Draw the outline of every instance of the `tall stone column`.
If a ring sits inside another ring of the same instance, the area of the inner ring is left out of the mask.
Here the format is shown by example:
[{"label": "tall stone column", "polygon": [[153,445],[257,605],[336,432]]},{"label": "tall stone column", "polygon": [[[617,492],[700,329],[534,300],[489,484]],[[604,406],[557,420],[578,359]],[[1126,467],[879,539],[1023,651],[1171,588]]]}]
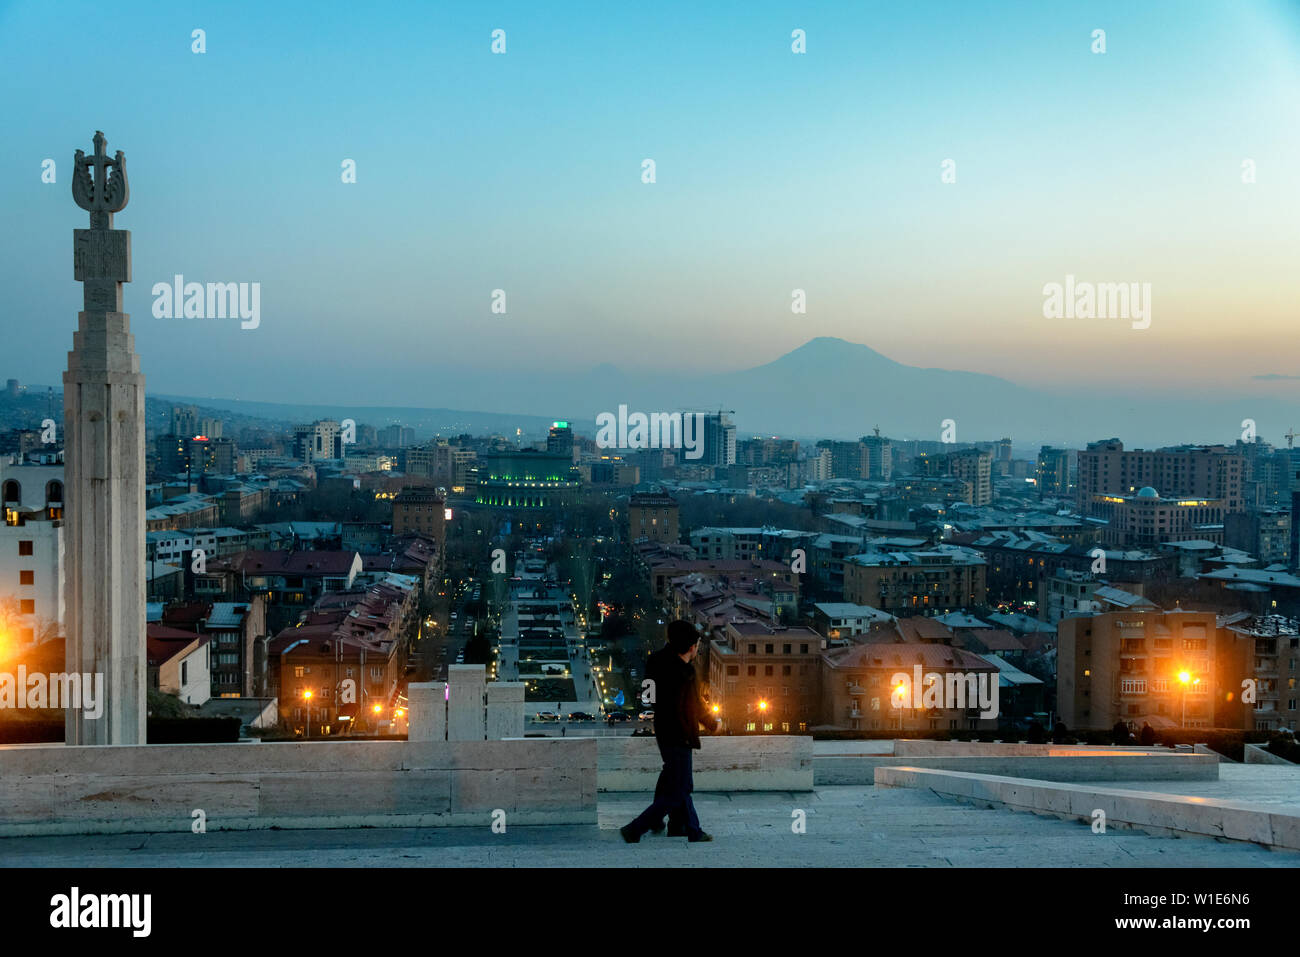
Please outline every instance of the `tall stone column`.
[{"label": "tall stone column", "polygon": [[74,278],[84,283],[84,303],[64,377],[66,604],[66,671],[103,676],[98,686],[103,702],[99,717],[91,719],[83,708],[66,711],[66,744],[146,744],[147,665],[144,579],[144,383],[129,327],[129,316],[122,311],[122,283],[131,281],[130,232],[112,229],[113,214],[125,206],[129,197],[123,153],[107,158],[103,133],[95,133],[93,158],[76,151],[72,181],[73,200],[90,212],[90,229],[74,229]]}]

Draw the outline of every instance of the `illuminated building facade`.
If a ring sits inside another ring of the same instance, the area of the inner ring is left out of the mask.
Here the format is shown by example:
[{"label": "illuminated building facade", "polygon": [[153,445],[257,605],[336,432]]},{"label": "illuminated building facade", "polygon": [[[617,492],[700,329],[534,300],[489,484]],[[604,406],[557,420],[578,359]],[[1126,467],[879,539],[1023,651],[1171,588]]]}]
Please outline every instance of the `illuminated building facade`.
[{"label": "illuminated building facade", "polygon": [[533,451],[487,453],[479,458],[478,483],[475,500],[477,504],[498,508],[554,508],[570,506],[575,502],[580,485],[570,454]]}]

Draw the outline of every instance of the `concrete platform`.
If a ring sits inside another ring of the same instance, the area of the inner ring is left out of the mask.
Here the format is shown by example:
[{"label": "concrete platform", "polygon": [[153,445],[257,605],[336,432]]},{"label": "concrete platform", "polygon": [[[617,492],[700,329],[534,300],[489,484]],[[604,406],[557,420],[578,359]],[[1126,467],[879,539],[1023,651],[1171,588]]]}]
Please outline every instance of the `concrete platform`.
[{"label": "concrete platform", "polygon": [[[946,800],[927,791],[868,787],[828,787],[808,793],[696,794],[702,825],[716,837],[715,843],[689,845],[685,840],[647,835],[638,845],[625,845],[616,831],[650,802],[651,794],[604,794],[599,802],[599,826],[512,826],[503,834],[493,834],[485,818],[481,827],[234,832],[0,839],[0,865],[30,867],[277,867],[281,866],[544,867],[963,867],[967,868],[1098,867],[1300,867],[1300,853],[1205,838],[1165,838],[1115,828],[1100,836],[1079,822],[978,808]],[[794,811],[804,811],[807,832],[793,833]]]},{"label": "concrete platform", "polygon": [[[1217,757],[1190,753],[1096,752],[1064,750],[1053,754],[955,754],[938,756],[908,757],[888,755],[818,755],[813,760],[814,778],[816,785],[874,784],[878,768],[903,766],[1065,782],[1142,781],[1212,781],[1218,778],[1220,764]],[[986,747],[1016,747],[991,745]]]},{"label": "concrete platform", "polygon": [[1112,788],[992,775],[904,766],[877,768],[876,787],[925,789],[936,795],[988,807],[1001,807],[1091,822],[1100,809],[1107,828],[1133,827],[1159,834],[1190,834],[1254,843],[1277,849],[1300,850],[1300,815],[1289,813],[1291,808],[1227,799],[1214,799],[1130,788]]}]

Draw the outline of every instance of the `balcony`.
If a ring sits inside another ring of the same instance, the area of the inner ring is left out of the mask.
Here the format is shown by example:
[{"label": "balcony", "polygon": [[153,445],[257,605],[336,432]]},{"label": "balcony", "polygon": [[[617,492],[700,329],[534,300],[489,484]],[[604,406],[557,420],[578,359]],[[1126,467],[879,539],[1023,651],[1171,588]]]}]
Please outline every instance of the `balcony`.
[{"label": "balcony", "polygon": [[855,683],[849,683],[847,687],[847,693],[852,696],[861,696],[866,694],[866,689],[862,686]]},{"label": "balcony", "polygon": [[848,717],[854,719],[858,719],[864,716],[862,711],[855,707],[848,708]]}]

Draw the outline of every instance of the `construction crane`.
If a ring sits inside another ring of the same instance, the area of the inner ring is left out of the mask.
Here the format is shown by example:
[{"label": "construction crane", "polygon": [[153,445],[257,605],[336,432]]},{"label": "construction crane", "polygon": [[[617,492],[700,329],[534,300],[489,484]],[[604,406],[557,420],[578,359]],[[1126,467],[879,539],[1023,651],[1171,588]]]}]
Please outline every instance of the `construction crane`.
[{"label": "construction crane", "polygon": [[1296,434],[1294,431],[1293,426],[1285,435],[1287,441],[1288,449],[1293,448],[1293,444]]}]

